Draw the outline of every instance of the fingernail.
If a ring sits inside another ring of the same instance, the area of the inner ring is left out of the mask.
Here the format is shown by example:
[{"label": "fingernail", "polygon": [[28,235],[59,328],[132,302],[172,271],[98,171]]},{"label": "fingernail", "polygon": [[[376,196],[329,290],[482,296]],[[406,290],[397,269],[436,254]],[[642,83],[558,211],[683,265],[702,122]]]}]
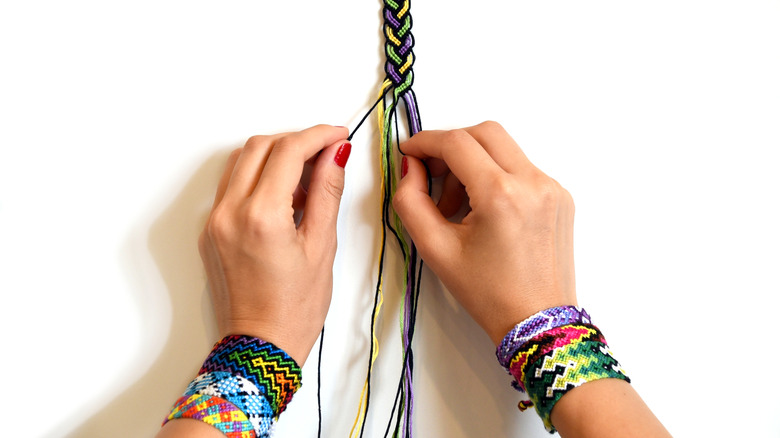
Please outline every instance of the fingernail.
[{"label": "fingernail", "polygon": [[337,152],[334,157],[334,160],[337,165],[343,168],[345,168],[351,152],[351,143],[347,142],[340,146]]},{"label": "fingernail", "polygon": [[346,129],[346,127],[344,126],[333,126],[337,128],[342,128]]},{"label": "fingernail", "polygon": [[402,178],[405,177],[408,171],[408,161],[406,156],[403,156],[402,159],[402,163],[401,176]]}]

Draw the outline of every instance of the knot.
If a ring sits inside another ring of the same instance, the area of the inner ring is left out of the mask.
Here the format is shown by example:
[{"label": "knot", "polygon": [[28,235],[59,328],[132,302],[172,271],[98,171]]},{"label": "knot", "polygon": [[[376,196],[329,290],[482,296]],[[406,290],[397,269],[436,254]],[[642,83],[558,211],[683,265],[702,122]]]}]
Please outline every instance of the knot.
[{"label": "knot", "polygon": [[413,82],[412,66],[414,62],[414,54],[412,50],[415,41],[411,32],[412,24],[412,18],[409,10],[410,0],[385,0],[383,11],[385,24],[384,25],[386,61],[385,68],[388,77],[396,88],[397,95],[401,95],[411,87]]},{"label": "knot", "polygon": [[533,406],[533,402],[529,400],[520,400],[518,404],[518,409],[522,412]]}]

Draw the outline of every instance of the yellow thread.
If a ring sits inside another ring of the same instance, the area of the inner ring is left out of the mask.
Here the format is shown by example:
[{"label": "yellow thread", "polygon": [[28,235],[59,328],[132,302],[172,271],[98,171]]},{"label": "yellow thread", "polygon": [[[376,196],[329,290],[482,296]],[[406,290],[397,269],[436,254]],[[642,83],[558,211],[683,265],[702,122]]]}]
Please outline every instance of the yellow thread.
[{"label": "yellow thread", "polygon": [[393,42],[396,46],[400,46],[402,41],[398,39],[393,32],[393,28],[388,25],[385,25],[385,34],[389,40]]},{"label": "yellow thread", "polygon": [[414,54],[410,53],[404,65],[399,68],[399,72],[403,74],[406,70],[412,66],[414,59]]},{"label": "yellow thread", "polygon": [[410,5],[409,0],[405,0],[404,3],[403,7],[399,10],[399,12],[397,16],[399,19],[408,12],[409,8]]},{"label": "yellow thread", "polygon": [[397,38],[394,34],[392,28],[388,25],[385,26],[386,30],[386,34],[389,40],[390,39],[395,45],[399,46],[401,45],[401,41],[397,39]]},{"label": "yellow thread", "polygon": [[[375,361],[378,356],[379,346],[378,340],[376,336],[376,327],[378,320],[379,313],[383,303],[383,279],[380,277],[378,288],[378,299],[376,308],[373,315],[374,324],[371,328],[371,332],[373,351],[369,367],[369,370],[373,370],[373,366]],[[369,382],[367,377],[362,389],[360,399],[358,412],[350,432],[350,438],[354,438],[357,426],[364,416],[363,406],[366,401],[366,393]],[[379,132],[383,132],[384,122],[384,110],[383,105],[378,105],[378,114]],[[384,96],[389,88],[392,86],[392,82],[387,78],[383,83],[378,98]],[[381,186],[382,193],[384,193],[386,183],[383,171],[382,173]],[[386,239],[386,230],[382,226],[382,240]],[[383,156],[381,152],[384,148],[380,148],[380,157],[382,160]],[[381,260],[382,255],[380,251],[379,260]]]}]

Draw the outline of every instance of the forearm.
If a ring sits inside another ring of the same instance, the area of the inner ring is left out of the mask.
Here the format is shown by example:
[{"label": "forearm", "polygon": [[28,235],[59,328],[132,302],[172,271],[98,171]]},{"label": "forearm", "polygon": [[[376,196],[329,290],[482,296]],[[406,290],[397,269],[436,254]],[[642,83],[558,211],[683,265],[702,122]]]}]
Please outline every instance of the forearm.
[{"label": "forearm", "polygon": [[565,438],[614,438],[641,437],[646,438],[671,436],[629,383],[617,379],[605,379],[587,383],[566,393],[553,408],[551,418],[560,435]]}]

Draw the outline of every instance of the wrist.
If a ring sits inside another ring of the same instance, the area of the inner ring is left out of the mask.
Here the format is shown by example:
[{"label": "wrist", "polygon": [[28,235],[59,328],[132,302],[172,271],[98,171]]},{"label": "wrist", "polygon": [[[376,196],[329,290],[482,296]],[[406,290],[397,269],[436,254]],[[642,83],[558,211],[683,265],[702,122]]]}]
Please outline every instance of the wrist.
[{"label": "wrist", "polygon": [[301,384],[301,370],[297,363],[285,352],[273,344],[260,339],[247,336],[231,335],[220,340],[203,363],[198,375],[187,388],[184,394],[176,403],[163,424],[171,420],[182,418],[191,418],[210,424],[224,433],[254,432],[254,436],[266,437],[272,423],[284,410]]},{"label": "wrist", "polygon": [[576,299],[567,299],[562,298],[556,299],[539,300],[532,302],[525,302],[515,308],[508,306],[505,307],[506,315],[503,315],[493,326],[485,329],[495,346],[499,347],[509,333],[523,322],[537,314],[546,310],[551,309],[565,307],[577,307]]},{"label": "wrist", "polygon": [[[222,338],[230,336],[245,336],[260,339],[277,347],[282,350],[294,360],[298,365],[303,366],[316,341],[323,326],[317,328],[296,326],[289,319],[283,322],[234,320],[228,323],[220,332]],[[298,323],[305,323],[298,319]]]},{"label": "wrist", "polygon": [[593,325],[587,312],[580,308],[572,306],[561,306],[540,311],[524,320],[510,331],[498,346],[496,354],[500,363],[515,379],[513,385],[519,392],[527,392],[531,401],[521,401],[519,405],[521,411],[533,405],[549,432],[555,431],[551,418],[551,413],[557,402],[569,391],[591,381],[614,378],[630,382],[621,366],[614,358],[601,332]]}]

